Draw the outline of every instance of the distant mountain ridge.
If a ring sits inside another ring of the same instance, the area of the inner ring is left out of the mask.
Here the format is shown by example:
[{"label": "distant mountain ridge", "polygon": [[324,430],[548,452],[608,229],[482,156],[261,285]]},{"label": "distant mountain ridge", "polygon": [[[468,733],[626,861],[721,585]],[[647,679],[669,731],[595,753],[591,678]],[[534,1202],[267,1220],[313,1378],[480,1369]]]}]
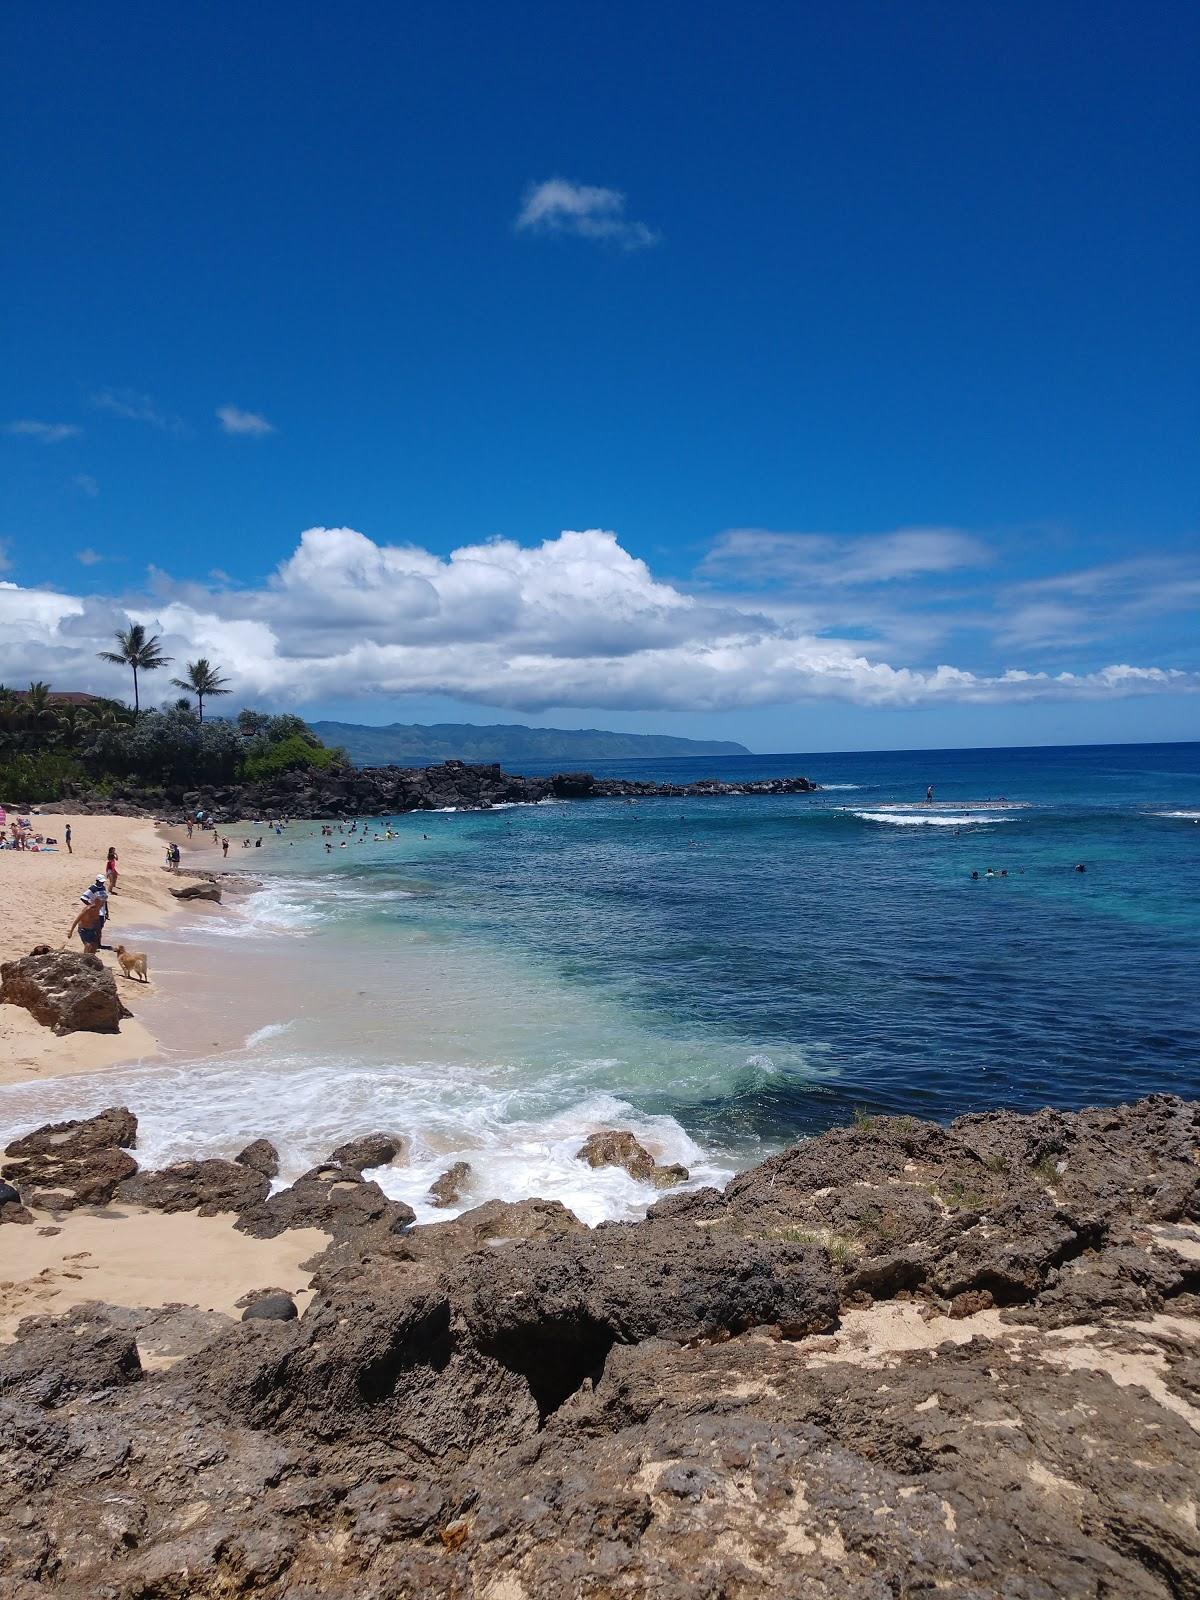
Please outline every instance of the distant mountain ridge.
[{"label": "distant mountain ridge", "polygon": [[308,724],[325,744],[344,748],[354,765],[429,765],[452,759],[512,764],[525,760],[573,763],[600,760],[750,754],[746,747],[734,741],[706,741],[666,735],[621,733],[594,729],[567,730],[508,725],[439,724],[423,725],[394,723],[380,727],[332,721],[318,721]]}]

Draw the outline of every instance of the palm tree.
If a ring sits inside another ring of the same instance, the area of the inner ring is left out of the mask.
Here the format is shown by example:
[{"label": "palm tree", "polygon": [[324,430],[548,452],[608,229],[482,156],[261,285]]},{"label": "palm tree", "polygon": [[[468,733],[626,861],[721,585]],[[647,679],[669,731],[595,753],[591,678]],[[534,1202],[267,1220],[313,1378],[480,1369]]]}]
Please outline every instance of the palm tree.
[{"label": "palm tree", "polygon": [[147,636],[144,625],[133,622],[127,630],[118,630],[115,636],[118,643],[118,650],[97,652],[98,658],[119,665],[127,665],[132,669],[134,690],[134,712],[136,717],[140,709],[138,686],[138,670],[153,671],[168,665],[172,659],[163,653],[158,635]]},{"label": "palm tree", "polygon": [[185,678],[172,678],[171,683],[176,687],[196,695],[198,704],[199,721],[203,721],[203,703],[205,698],[231,693],[225,685],[227,681],[220,674],[219,669],[213,667],[206,658],[201,657],[196,661],[187,663],[187,674]]}]

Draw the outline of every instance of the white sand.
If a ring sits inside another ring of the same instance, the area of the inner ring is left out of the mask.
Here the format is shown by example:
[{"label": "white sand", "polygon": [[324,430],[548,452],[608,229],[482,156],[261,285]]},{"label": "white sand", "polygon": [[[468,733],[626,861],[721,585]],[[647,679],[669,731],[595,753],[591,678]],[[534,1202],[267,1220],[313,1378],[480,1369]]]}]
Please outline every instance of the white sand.
[{"label": "white sand", "polygon": [[[0,1341],[13,1340],[18,1322],[29,1315],[57,1315],[84,1301],[95,1300],[137,1308],[154,1308],[176,1303],[241,1316],[234,1302],[250,1290],[278,1287],[290,1291],[302,1311],[311,1296],[308,1275],[299,1264],[324,1249],[330,1237],[319,1229],[291,1229],[271,1240],[258,1240],[234,1231],[234,1214],[201,1217],[194,1213],[167,1214],[124,1205],[75,1211],[60,1219],[36,1212],[34,1225],[6,1225],[0,1232]],[[57,1225],[62,1231],[48,1236],[38,1229]]]},{"label": "white sand", "polygon": [[[165,923],[177,908],[170,894],[171,877],[163,868],[164,848],[152,821],[138,819],[34,813],[34,829],[59,839],[59,852],[0,851],[0,961],[19,957],[39,943],[60,947],[80,904],[80,892],[103,870],[109,845],[116,847],[120,874],[117,894],[111,898],[106,943],[122,943],[121,927],[156,926]],[[4,1004],[0,1008],[0,1084],[56,1075],[89,1072],[157,1053],[153,1035],[135,1018],[124,1022],[118,1035],[75,1033],[59,1038],[22,1008]],[[138,1012],[140,983],[122,976],[110,950],[100,956],[116,972],[119,990],[130,1011]],[[73,854],[68,854],[62,842],[67,822],[73,829]],[[71,948],[82,950],[76,935]]]}]

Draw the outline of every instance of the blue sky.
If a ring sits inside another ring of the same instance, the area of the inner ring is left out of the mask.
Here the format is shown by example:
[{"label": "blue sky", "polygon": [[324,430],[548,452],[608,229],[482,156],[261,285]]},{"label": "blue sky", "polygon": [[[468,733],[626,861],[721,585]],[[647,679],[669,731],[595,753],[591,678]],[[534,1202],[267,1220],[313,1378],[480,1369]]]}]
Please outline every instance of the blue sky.
[{"label": "blue sky", "polygon": [[0,678],[113,689],[93,650],[128,615],[150,620],[176,655],[217,655],[245,699],[360,720],[512,720],[718,734],[770,749],[1196,737],[1200,670],[1197,421],[1200,142],[1194,136],[1200,13],[1188,4],[425,5],[105,5],[66,2],[4,13],[4,361],[0,369]]}]

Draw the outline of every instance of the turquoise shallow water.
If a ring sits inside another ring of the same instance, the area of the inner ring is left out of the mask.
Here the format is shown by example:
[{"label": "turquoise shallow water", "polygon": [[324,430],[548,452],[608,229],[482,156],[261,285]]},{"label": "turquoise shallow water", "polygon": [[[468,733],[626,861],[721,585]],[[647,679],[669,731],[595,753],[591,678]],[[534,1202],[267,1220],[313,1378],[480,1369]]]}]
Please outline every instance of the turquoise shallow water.
[{"label": "turquoise shallow water", "polygon": [[[111,1102],[116,1088],[145,1115],[146,1147],[161,1156],[231,1148],[260,1132],[275,1136],[293,1170],[328,1152],[333,1135],[387,1123],[415,1133],[415,1161],[386,1184],[419,1206],[430,1179],[454,1158],[473,1162],[477,1200],[489,1194],[556,1194],[592,1220],[637,1209],[650,1198],[622,1174],[592,1174],[573,1159],[583,1133],[619,1120],[710,1182],[783,1142],[849,1119],[857,1107],[945,1118],[983,1107],[1079,1106],[1161,1090],[1200,1093],[1200,745],[1087,749],[794,756],[612,764],[604,773],[677,779],[805,773],[829,787],[812,796],[589,802],[397,818],[393,840],[338,834],[331,854],[307,823],[230,859],[268,874],[245,919],[195,924],[170,937],[258,999],[257,1025],[237,1051],[107,1079],[19,1089],[0,1100],[16,1123]],[[286,950],[289,989],[278,980],[279,950]],[[936,807],[919,804],[933,782]]]}]

